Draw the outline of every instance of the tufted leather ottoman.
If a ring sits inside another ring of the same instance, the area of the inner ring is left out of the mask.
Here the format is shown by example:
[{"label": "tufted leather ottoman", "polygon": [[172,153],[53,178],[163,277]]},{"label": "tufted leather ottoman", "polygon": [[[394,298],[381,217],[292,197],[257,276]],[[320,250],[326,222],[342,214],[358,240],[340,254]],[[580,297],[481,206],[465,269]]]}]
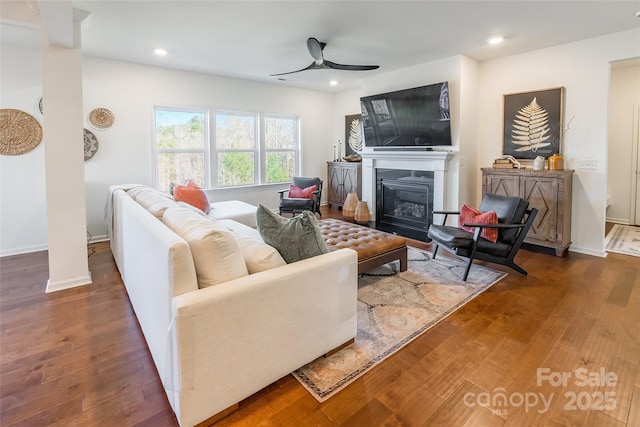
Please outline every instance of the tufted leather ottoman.
[{"label": "tufted leather ottoman", "polygon": [[407,252],[406,239],[393,234],[335,219],[326,219],[318,221],[324,239],[328,247],[332,250],[347,248],[355,250],[358,254],[358,273],[360,274],[376,267],[395,260],[400,260],[400,271],[407,271]]}]

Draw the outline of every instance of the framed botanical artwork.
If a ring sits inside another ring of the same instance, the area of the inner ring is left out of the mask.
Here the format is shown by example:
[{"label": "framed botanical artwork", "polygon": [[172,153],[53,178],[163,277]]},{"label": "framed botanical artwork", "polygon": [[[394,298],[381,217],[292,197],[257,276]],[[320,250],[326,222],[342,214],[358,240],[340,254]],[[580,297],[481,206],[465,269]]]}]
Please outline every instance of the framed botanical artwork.
[{"label": "framed botanical artwork", "polygon": [[539,156],[546,157],[560,153],[563,127],[564,87],[558,87],[538,91],[514,93],[503,95],[503,154],[512,156],[519,159],[534,159]]},{"label": "framed botanical artwork", "polygon": [[349,115],[345,116],[345,156],[356,154],[362,150],[364,143],[361,119],[361,114],[354,115]]}]

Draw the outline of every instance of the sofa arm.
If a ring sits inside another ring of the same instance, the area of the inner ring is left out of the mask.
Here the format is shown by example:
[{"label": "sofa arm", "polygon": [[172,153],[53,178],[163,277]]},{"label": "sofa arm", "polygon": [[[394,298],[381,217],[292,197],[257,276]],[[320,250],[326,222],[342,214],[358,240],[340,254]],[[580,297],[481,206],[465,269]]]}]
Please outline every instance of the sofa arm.
[{"label": "sofa arm", "polygon": [[357,329],[357,253],[349,249],[343,249],[177,296],[172,301],[173,324],[171,338],[174,364],[172,405],[182,426],[196,424],[220,412],[354,337]]}]

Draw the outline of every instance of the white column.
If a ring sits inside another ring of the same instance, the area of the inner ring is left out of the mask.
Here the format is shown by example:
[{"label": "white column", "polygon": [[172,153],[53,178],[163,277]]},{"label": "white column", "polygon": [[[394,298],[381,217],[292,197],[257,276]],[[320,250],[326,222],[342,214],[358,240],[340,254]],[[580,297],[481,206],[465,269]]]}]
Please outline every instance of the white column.
[{"label": "white column", "polygon": [[[73,11],[70,1],[41,3],[41,44],[43,79],[43,109],[47,211],[49,274],[47,293],[91,283],[91,277],[88,266],[86,223],[86,207],[84,175],[82,67],[80,44],[80,22],[73,19]],[[66,45],[57,41],[56,34],[69,35],[68,25],[73,29],[72,47],[57,47]]]}]

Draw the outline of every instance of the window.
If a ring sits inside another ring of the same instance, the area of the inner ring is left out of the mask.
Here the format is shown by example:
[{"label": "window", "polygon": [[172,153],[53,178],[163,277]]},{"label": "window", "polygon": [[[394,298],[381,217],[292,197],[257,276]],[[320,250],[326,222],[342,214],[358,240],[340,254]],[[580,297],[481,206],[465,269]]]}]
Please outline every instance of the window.
[{"label": "window", "polygon": [[294,117],[286,117],[266,116],[264,120],[265,166],[265,182],[270,183],[285,182],[290,181],[296,173],[296,168],[298,148],[298,119]]},{"label": "window", "polygon": [[[299,130],[299,118],[294,116],[260,115],[256,113],[177,109],[155,107],[155,123],[156,187],[164,191],[168,191],[170,183],[180,183],[188,179],[193,179],[205,188],[218,188],[288,182],[298,173],[300,145]],[[212,130],[208,130],[210,119]]]},{"label": "window", "polygon": [[216,162],[216,170],[217,180],[215,187],[225,187],[258,184],[257,155],[258,148],[257,141],[257,115],[253,114],[232,113],[226,112],[215,112],[215,142],[214,147]]},{"label": "window", "polygon": [[156,175],[156,187],[163,191],[169,191],[170,183],[181,183],[188,179],[193,179],[199,183],[207,182],[208,170],[208,149],[207,142],[208,126],[205,111],[168,109],[162,108],[155,108],[155,133]]}]

